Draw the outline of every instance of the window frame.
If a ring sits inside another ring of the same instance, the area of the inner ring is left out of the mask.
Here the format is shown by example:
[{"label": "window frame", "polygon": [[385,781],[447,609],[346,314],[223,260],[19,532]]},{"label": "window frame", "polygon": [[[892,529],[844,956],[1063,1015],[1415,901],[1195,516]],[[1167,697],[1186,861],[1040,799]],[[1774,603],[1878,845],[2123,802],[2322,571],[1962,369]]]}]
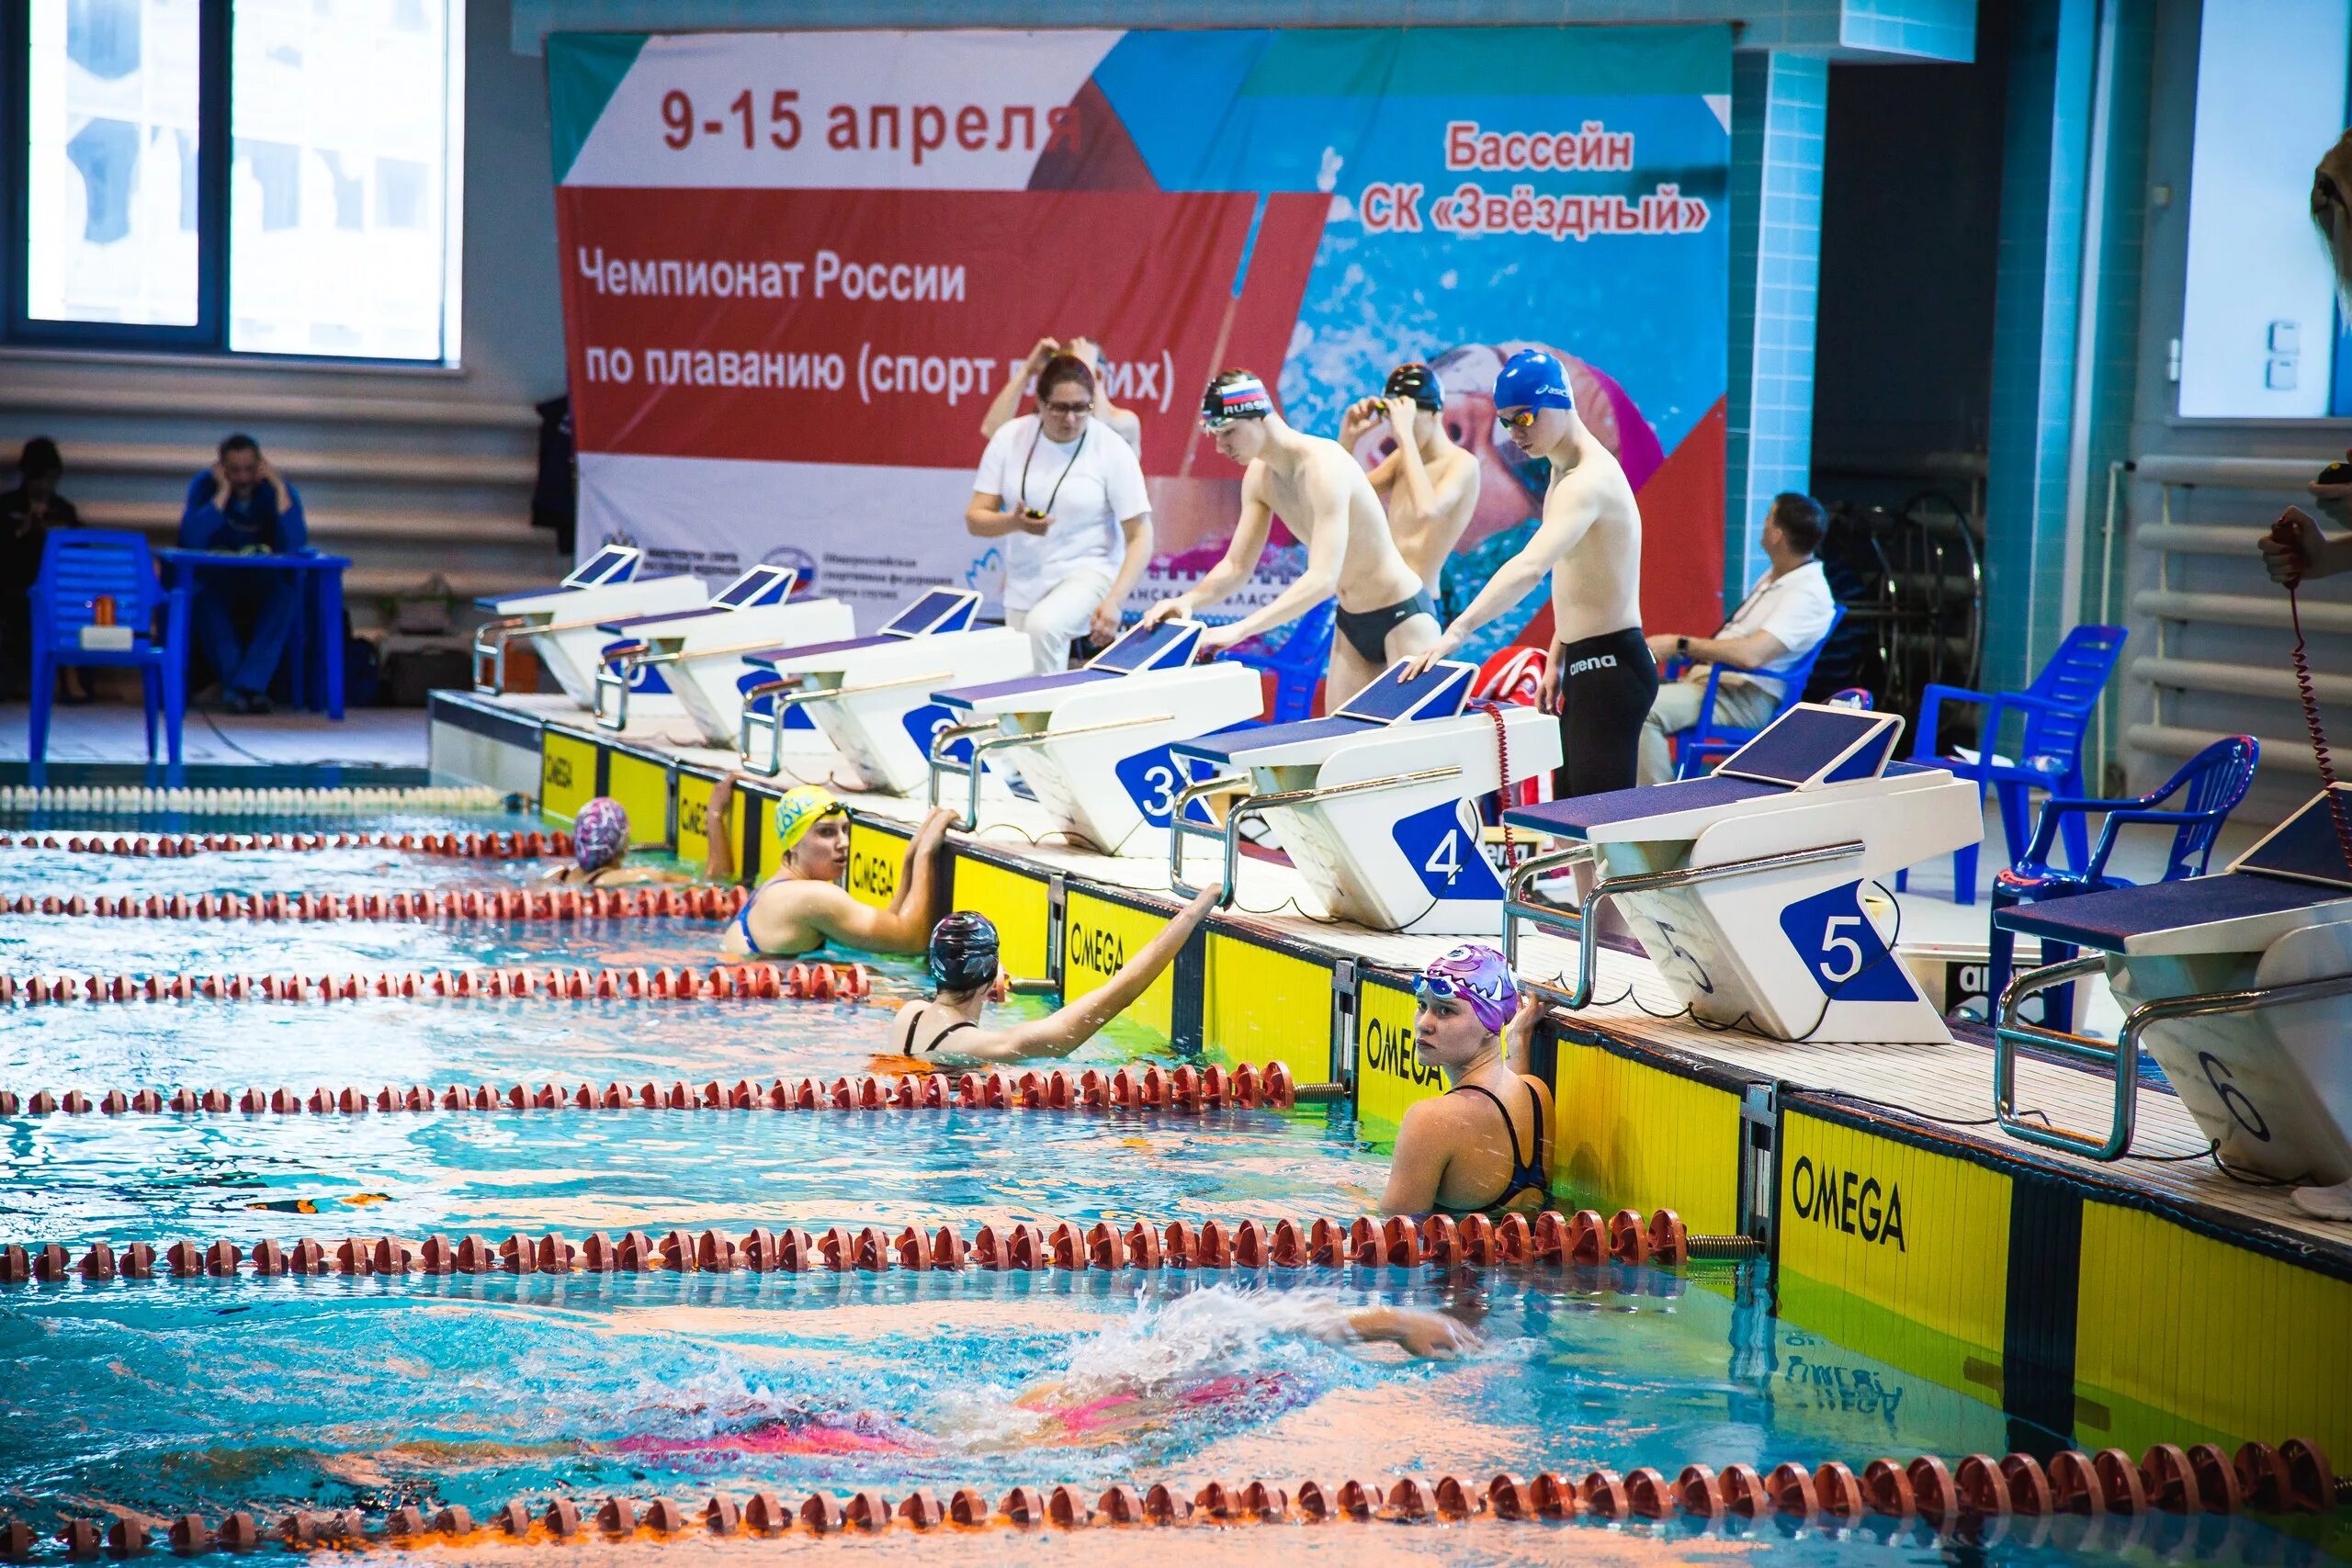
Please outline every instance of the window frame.
[{"label": "window frame", "polygon": [[0,212],[0,349],[105,355],[140,354],[188,362],[294,365],[361,370],[455,372],[462,369],[460,321],[462,235],[465,8],[462,0],[447,0],[448,97],[445,138],[442,355],[436,358],[309,354],[233,349],[229,342],[233,0],[198,0],[198,321],[187,326],[36,319],[29,315],[29,6],[0,3],[0,178],[8,193]]}]

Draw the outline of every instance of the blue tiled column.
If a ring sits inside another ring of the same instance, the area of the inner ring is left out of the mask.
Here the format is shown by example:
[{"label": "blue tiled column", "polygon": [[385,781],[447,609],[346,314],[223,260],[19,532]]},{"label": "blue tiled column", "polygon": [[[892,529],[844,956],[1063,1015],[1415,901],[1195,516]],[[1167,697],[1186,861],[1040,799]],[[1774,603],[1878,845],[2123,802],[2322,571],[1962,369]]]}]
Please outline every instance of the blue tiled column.
[{"label": "blue tiled column", "polygon": [[1736,604],[1764,568],[1759,539],[1764,514],[1775,492],[1809,488],[1823,158],[1826,118],[1827,62],[1821,58],[1759,51],[1736,53],[1733,82],[1725,581],[1726,604]]},{"label": "blue tiled column", "polygon": [[2097,0],[2018,0],[2011,60],[1996,285],[1994,364],[1988,441],[1986,572],[1986,637],[1980,683],[1995,691],[2022,686],[2075,618],[2065,594],[2068,482],[2097,24]]}]

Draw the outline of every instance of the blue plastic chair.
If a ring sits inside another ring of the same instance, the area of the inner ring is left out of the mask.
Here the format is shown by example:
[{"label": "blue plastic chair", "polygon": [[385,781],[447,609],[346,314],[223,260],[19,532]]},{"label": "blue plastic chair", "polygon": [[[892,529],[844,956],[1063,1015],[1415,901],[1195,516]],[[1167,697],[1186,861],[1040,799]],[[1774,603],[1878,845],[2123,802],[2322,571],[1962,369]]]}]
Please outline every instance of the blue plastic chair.
[{"label": "blue plastic chair", "polygon": [[1275,676],[1275,693],[1270,722],[1278,724],[1300,721],[1312,716],[1315,692],[1329,660],[1335,633],[1337,604],[1335,599],[1323,602],[1296,619],[1280,643],[1270,647],[1261,638],[1252,638],[1224,654],[1225,658]]},{"label": "blue plastic chair", "polygon": [[[2007,852],[2013,862],[2025,843],[2029,790],[2039,788],[2059,797],[2083,798],[2081,750],[2091,718],[2129,633],[2120,626],[2088,625],[2074,627],[2026,692],[1993,694],[1935,682],[1924,687],[1912,761],[1943,767],[1979,784],[1980,803],[1987,787],[1997,796]],[[1939,756],[1939,705],[1947,700],[1985,704],[1974,761]],[[1979,846],[1973,844],[1954,852],[1955,902],[1964,905],[1974,903]],[[2087,857],[2087,838],[2081,815],[2060,817],[2071,865],[2083,866]],[[2022,735],[2012,762],[1996,759],[2004,720],[2013,713],[2022,720]],[[1897,874],[1897,890],[1907,888],[1907,873]]]},{"label": "blue plastic chair", "polygon": [[[2213,742],[2183,766],[2161,789],[2141,797],[2108,800],[2053,797],[2044,801],[2031,843],[2016,863],[1996,875],[1993,887],[1987,1000],[1996,1009],[2012,973],[2015,936],[1996,919],[2000,910],[2015,906],[2134,885],[2106,871],[2120,828],[2130,825],[2174,825],[2175,831],[2161,882],[2205,874],[2220,829],[2251,786],[2259,757],[2259,740],[2243,734]],[[2070,820],[2079,829],[2090,812],[2108,813],[2097,848],[2080,871],[2060,870],[2048,863],[2060,825]],[[2044,992],[2044,1023],[2065,1031],[2073,1028],[2073,986]],[[2075,946],[2043,939],[2041,964],[2058,964],[2076,956]],[[2178,807],[2165,808],[2162,804],[2177,795],[2185,796]]]},{"label": "blue plastic chair", "polygon": [[1742,746],[1800,703],[1815,666],[1845,617],[1845,606],[1838,605],[1821,638],[1805,653],[1780,666],[1734,672],[1781,680],[1784,684],[1781,697],[1765,725],[1751,728],[1714,723],[1714,712],[1719,682],[1725,668],[1719,663],[1711,668],[1699,715],[1692,728],[1675,733],[1678,780],[1699,776]]},{"label": "blue plastic chair", "polygon": [[[29,783],[38,788],[46,783],[45,756],[57,669],[69,666],[138,667],[142,678],[148,763],[153,767],[159,715],[169,741],[166,783],[175,788],[183,783],[182,746],[188,609],[187,596],[163,591],[145,538],[137,533],[97,529],[55,529],[46,536],[40,575],[30,592],[32,647]],[[84,648],[80,630],[96,620],[96,603],[102,596],[114,600],[116,624],[133,628],[132,646],[119,650]],[[156,637],[158,616],[164,622],[162,641]]]}]

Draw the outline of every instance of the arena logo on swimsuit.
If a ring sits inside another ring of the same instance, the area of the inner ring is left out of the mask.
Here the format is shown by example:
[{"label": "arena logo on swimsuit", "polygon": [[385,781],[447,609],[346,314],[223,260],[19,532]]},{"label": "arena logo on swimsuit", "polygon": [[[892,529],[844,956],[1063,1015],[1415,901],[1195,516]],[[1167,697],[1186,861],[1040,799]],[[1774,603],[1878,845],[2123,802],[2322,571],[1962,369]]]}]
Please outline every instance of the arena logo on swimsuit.
[{"label": "arena logo on swimsuit", "polygon": [[1618,668],[1618,662],[1614,654],[1602,654],[1578,660],[1570,664],[1566,672],[1568,676],[1573,677],[1599,670]]},{"label": "arena logo on swimsuit", "polygon": [[1071,927],[1068,960],[1088,972],[1106,976],[1115,973],[1127,962],[1124,941],[1114,932],[1080,924]]},{"label": "arena logo on swimsuit", "polygon": [[1434,1086],[1442,1079],[1439,1070],[1421,1062],[1412,1046],[1410,1028],[1377,1019],[1367,1019],[1363,1044],[1363,1070],[1383,1073],[1404,1079],[1420,1089]]},{"label": "arena logo on swimsuit", "polygon": [[1791,1174],[1790,1195],[1796,1215],[1872,1243],[1895,1245],[1898,1251],[1907,1252],[1903,1233],[1899,1184],[1882,1185],[1875,1177],[1864,1177],[1850,1169],[1840,1172],[1823,1167],[1817,1169],[1810,1156],[1799,1156]]}]

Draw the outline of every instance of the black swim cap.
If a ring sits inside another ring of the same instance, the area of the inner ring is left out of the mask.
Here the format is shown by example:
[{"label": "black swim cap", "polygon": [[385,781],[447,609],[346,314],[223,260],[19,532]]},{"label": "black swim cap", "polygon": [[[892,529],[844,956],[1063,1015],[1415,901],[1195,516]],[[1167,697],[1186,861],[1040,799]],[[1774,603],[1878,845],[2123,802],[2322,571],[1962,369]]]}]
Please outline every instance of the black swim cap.
[{"label": "black swim cap", "polygon": [[1443,390],[1438,374],[1426,364],[1415,362],[1399,365],[1391,371],[1384,389],[1384,398],[1408,398],[1421,410],[1434,412],[1442,412],[1444,398]]},{"label": "black swim cap", "polygon": [[998,975],[1000,940],[997,929],[987,917],[972,911],[956,911],[935,924],[929,940],[927,956],[929,974],[941,992],[967,993],[990,986]]}]

